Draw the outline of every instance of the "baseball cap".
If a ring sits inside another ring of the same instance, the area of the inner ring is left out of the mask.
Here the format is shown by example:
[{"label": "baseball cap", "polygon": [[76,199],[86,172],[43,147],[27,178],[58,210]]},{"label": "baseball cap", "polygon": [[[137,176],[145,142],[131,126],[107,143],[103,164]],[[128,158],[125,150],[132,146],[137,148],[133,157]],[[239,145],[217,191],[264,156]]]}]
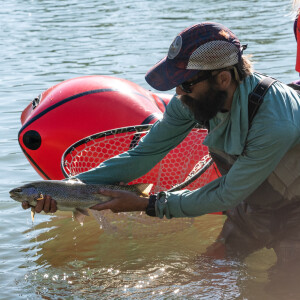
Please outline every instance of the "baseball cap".
[{"label": "baseball cap", "polygon": [[145,78],[149,85],[158,90],[163,91],[169,90],[177,86],[196,75],[201,70],[215,70],[225,68],[236,64],[240,61],[244,46],[241,46],[240,42],[233,32],[221,24],[212,22],[203,22],[187,28],[177,35],[169,48],[168,55],[159,62],[147,72]]}]

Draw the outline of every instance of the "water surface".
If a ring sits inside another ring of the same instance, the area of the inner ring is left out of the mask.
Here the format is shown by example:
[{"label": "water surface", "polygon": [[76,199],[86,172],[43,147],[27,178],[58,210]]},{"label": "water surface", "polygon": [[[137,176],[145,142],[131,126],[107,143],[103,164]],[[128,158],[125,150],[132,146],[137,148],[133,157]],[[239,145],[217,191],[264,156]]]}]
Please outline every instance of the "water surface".
[{"label": "water surface", "polygon": [[263,249],[242,262],[230,260],[208,258],[204,254],[207,248],[214,242],[222,227],[225,217],[212,215],[197,218],[192,222],[174,223],[158,227],[150,226],[144,231],[142,224],[130,222],[121,224],[122,232],[99,228],[99,224],[92,218],[88,218],[83,227],[74,222],[69,214],[59,214],[54,216],[38,215],[32,225],[29,212],[21,209],[19,205],[9,198],[8,191],[16,186],[39,178],[18,147],[17,136],[20,126],[20,114],[32,99],[51,86],[64,80],[85,75],[109,75],[127,79],[149,89],[143,77],[150,67],[165,55],[172,40],[184,28],[200,21],[213,21],[220,22],[232,29],[248,47],[247,53],[251,53],[257,70],[275,77],[284,82],[290,82],[298,77],[294,70],[296,47],[293,35],[293,21],[289,13],[289,1],[238,0],[222,1],[203,1],[121,0],[115,1],[43,0],[12,0],[2,2],[0,9],[0,54],[1,59],[0,78],[1,111],[0,134],[0,215],[0,299],[7,299],[122,299],[272,299],[295,298],[296,290],[294,285],[288,286],[285,280],[271,287],[267,270],[274,264],[276,259],[272,250]]}]

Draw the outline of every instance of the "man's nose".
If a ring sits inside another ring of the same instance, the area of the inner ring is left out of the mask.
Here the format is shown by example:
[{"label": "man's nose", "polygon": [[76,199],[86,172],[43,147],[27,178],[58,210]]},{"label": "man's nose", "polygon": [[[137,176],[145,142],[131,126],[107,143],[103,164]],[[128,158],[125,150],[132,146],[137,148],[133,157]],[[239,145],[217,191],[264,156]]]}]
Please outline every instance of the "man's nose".
[{"label": "man's nose", "polygon": [[179,95],[186,95],[187,93],[183,91],[181,87],[179,86],[177,86],[176,89],[176,94]]}]

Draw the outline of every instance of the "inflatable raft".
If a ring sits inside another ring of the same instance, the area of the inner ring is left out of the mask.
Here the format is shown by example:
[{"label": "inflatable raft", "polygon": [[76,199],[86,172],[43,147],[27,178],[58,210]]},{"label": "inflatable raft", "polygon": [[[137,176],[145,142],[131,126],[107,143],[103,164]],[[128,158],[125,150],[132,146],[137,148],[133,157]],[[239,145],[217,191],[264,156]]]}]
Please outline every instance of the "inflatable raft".
[{"label": "inflatable raft", "polygon": [[[106,159],[129,149],[131,146],[115,135],[114,140],[104,144],[103,139],[98,143],[97,147],[88,145],[88,141],[95,136],[107,136],[107,132],[117,129],[152,124],[161,118],[172,95],[160,94],[155,94],[129,81],[109,76],[85,76],[64,81],[50,88],[41,94],[30,103],[22,113],[21,118],[22,125],[18,138],[20,146],[30,163],[40,176],[46,179],[62,179],[80,172],[67,174],[61,166],[62,157],[68,149],[82,140],[79,153],[71,162],[77,164],[81,161],[83,156],[84,166],[78,169],[82,172],[94,167]],[[202,129],[195,129],[180,145],[173,150],[151,171],[137,181],[142,182],[154,183],[155,190],[168,189],[186,178],[197,162],[207,154],[207,149],[201,143],[207,132]],[[217,175],[213,167],[190,187],[191,189],[199,187],[214,179]],[[89,151],[93,147],[93,152]]]}]

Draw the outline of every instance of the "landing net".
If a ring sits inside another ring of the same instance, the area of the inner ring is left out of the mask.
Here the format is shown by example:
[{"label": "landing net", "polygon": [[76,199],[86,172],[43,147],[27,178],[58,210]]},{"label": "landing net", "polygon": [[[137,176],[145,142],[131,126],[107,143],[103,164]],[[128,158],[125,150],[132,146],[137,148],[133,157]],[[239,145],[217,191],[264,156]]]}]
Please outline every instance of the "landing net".
[{"label": "landing net", "polygon": [[[131,149],[137,145],[143,136],[147,134],[152,125],[140,125],[106,131],[92,135],[79,141],[67,149],[62,158],[62,170],[66,178],[89,170],[96,167],[101,163],[114,156],[122,153]],[[207,163],[210,158],[207,147],[202,144],[207,132],[205,129],[194,128],[186,138],[175,148],[169,152],[163,160],[159,163],[149,172],[142,177],[129,183],[152,183],[153,187],[151,192],[155,193],[168,190],[187,180]],[[119,213],[117,216],[109,211],[104,211],[100,212],[92,211],[102,228],[112,231],[122,233],[129,226],[124,226],[125,222],[138,222],[140,226],[138,232],[150,224],[152,233],[156,234],[161,233],[169,233],[183,229],[192,224],[193,219],[189,218],[166,220],[160,220],[146,216],[144,213]],[[214,165],[210,165],[207,169],[200,177],[188,184],[185,188],[191,190],[197,189],[203,186],[212,180],[215,173]],[[131,235],[136,235],[137,232],[130,232]],[[130,225],[132,227],[138,228],[139,227]]]}]

